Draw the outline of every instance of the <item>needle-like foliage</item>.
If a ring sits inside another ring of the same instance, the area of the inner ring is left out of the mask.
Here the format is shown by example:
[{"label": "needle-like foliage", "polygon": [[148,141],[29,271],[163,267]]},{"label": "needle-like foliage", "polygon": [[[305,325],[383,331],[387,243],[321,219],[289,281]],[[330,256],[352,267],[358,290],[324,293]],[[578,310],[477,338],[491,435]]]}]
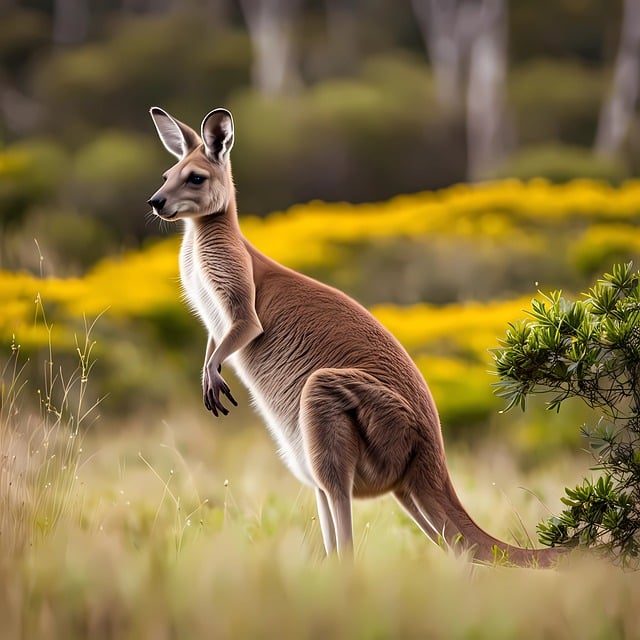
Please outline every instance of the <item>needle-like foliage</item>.
[{"label": "needle-like foliage", "polygon": [[496,386],[498,395],[507,401],[507,408],[519,405],[524,411],[527,397],[535,393],[549,394],[548,409],[559,410],[562,402],[571,397],[581,398],[595,412],[593,424],[581,427],[596,460],[597,480],[585,478],[575,489],[568,489],[562,500],[566,507],[561,514],[537,525],[540,541],[545,545],[584,546],[608,553],[626,566],[638,563],[640,552],[640,273],[629,264],[615,266],[610,274],[605,274],[581,300],[569,301],[558,291],[533,301],[528,319],[510,326],[500,348],[494,351],[495,366],[500,379]]}]

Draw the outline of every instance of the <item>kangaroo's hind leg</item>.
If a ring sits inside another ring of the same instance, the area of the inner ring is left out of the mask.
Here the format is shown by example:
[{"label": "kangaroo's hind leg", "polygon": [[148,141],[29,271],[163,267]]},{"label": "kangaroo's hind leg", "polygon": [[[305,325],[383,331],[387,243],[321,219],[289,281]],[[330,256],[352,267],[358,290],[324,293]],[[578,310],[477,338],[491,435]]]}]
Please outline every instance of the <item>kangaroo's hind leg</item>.
[{"label": "kangaroo's hind leg", "polygon": [[316,488],[316,495],[317,510],[325,549],[327,555],[331,555],[336,549],[336,537],[335,526],[327,496],[321,488]]},{"label": "kangaroo's hind leg", "polygon": [[358,434],[349,411],[351,405],[336,377],[321,370],[312,374],[306,383],[302,394],[299,420],[305,449],[312,473],[318,485],[316,499],[325,548],[329,554],[336,548],[340,556],[350,553],[353,547],[352,538],[351,500],[353,484],[360,446]]},{"label": "kangaroo's hind leg", "polygon": [[321,369],[313,373],[306,382],[302,393],[299,421],[306,456],[312,473],[318,485],[317,498],[319,515],[325,547],[329,554],[336,547],[340,556],[352,552],[352,496],[355,488],[362,495],[375,495],[391,490],[402,475],[411,456],[411,445],[406,435],[413,430],[402,427],[408,424],[408,410],[402,399],[371,376],[357,369]]},{"label": "kangaroo's hind leg", "polygon": [[402,490],[396,490],[394,495],[400,504],[411,518],[426,535],[434,542],[438,544],[441,537],[441,532],[438,532],[434,525],[429,518],[415,502],[411,495]]}]

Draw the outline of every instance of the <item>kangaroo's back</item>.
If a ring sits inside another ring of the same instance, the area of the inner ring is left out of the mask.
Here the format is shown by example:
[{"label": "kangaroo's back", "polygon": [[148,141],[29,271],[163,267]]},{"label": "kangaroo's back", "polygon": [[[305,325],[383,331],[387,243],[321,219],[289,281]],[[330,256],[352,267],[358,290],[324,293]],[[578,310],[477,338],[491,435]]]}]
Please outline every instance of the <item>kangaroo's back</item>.
[{"label": "kangaroo's back", "polygon": [[402,395],[412,398],[417,411],[423,410],[430,403],[430,394],[417,368],[397,339],[374,318],[369,311],[340,291],[277,265],[256,286],[255,308],[265,331],[241,351],[241,361],[256,377],[273,379],[273,384],[288,387],[302,384],[313,371],[324,368],[358,368],[398,391]]}]

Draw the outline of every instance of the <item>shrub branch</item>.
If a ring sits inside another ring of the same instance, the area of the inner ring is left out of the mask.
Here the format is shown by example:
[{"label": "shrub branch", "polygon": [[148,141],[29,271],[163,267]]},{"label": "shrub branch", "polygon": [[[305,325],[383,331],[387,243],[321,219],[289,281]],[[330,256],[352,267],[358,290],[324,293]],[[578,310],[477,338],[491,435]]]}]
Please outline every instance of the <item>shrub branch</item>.
[{"label": "shrub branch", "polygon": [[610,274],[605,274],[581,300],[568,301],[559,290],[533,301],[528,319],[510,325],[500,347],[494,351],[495,367],[500,378],[495,392],[507,402],[507,409],[518,406],[525,410],[527,397],[533,394],[547,394],[547,408],[557,411],[566,399],[576,397],[584,401],[597,415],[592,426],[582,426],[582,432],[596,461],[597,479],[585,478],[582,484],[566,491],[562,501],[566,507],[559,516],[550,518],[537,526],[541,543],[551,546],[584,546],[608,554],[626,566],[637,563],[640,552],[640,273],[629,264],[615,266]]}]

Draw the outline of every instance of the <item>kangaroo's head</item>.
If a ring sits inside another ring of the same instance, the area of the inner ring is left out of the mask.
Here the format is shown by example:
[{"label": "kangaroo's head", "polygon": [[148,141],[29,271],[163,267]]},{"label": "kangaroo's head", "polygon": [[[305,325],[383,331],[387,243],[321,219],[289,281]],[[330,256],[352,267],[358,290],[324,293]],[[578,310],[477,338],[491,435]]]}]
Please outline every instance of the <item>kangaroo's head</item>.
[{"label": "kangaroo's head", "polygon": [[166,220],[193,218],[225,212],[234,196],[234,190],[229,159],[229,153],[233,145],[234,135],[233,119],[230,112],[225,109],[214,109],[204,119],[201,126],[201,135],[160,108],[152,107],[150,113],[161,141],[167,150],[178,158],[178,162],[163,174],[164,184],[148,201],[155,214]]}]

